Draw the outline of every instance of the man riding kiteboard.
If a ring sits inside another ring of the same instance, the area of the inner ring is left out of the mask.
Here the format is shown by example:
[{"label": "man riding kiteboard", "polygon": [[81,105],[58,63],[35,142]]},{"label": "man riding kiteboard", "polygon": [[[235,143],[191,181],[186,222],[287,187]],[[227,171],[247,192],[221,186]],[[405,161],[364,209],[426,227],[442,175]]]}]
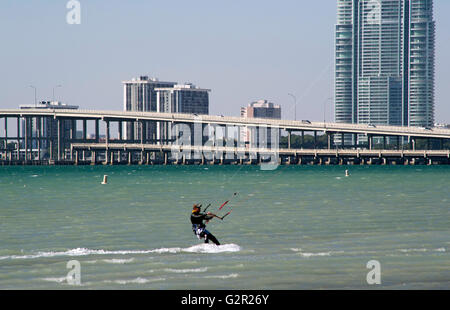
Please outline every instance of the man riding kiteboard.
[{"label": "man riding kiteboard", "polygon": [[215,236],[208,231],[204,222],[208,223],[211,219],[215,218],[224,219],[210,212],[206,213],[201,213],[201,205],[194,204],[192,212],[191,217],[192,228],[195,235],[200,239],[205,239],[205,243],[209,243],[209,239],[210,240],[217,245],[220,245],[219,241],[215,237]]}]

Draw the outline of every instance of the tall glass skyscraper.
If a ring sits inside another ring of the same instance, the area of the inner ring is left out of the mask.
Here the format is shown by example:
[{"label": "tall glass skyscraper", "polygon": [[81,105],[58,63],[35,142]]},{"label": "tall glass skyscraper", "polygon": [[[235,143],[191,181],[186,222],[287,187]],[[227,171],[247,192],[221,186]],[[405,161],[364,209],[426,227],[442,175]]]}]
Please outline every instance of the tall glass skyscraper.
[{"label": "tall glass skyscraper", "polygon": [[[435,23],[433,19],[433,0],[338,0],[336,32],[335,108],[335,120],[339,123],[349,123],[431,127],[434,123],[434,64],[435,42]],[[354,138],[346,135],[346,143],[355,143]]]}]

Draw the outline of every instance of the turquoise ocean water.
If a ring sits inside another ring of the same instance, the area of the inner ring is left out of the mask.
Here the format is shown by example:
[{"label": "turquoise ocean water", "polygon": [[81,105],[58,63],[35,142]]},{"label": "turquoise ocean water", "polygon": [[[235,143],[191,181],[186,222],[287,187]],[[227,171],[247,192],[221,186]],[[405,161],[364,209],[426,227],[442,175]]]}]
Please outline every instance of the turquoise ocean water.
[{"label": "turquoise ocean water", "polygon": [[[274,171],[262,171],[256,166],[161,166],[31,167],[0,167],[0,289],[377,289],[450,289],[450,167],[356,166],[345,167],[283,166]],[[234,209],[224,221],[214,220],[207,227],[224,244],[220,247],[202,245],[192,232],[189,218],[193,203],[214,204],[210,211],[216,211],[221,203],[231,197],[234,192],[239,193],[219,214]],[[378,260],[381,266],[381,286],[369,286],[366,280],[369,260]],[[81,286],[67,284],[67,264],[72,259],[80,262]],[[104,174],[109,176],[107,185],[100,185]],[[345,169],[349,169],[350,176],[345,178]]]}]

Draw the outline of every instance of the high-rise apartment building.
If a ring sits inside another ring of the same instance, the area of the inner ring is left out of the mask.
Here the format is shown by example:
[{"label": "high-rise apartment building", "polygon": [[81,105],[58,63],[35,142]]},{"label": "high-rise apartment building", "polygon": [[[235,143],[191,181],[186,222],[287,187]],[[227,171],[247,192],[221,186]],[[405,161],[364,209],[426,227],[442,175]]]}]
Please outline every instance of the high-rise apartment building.
[{"label": "high-rise apartment building", "polygon": [[[338,0],[336,35],[335,106],[335,120],[339,123],[348,123],[431,127],[434,123],[434,64],[435,42],[435,23],[433,19],[433,0]],[[351,136],[345,137],[346,143],[355,142]]]},{"label": "high-rise apartment building", "polygon": [[[209,89],[202,89],[188,83],[181,85],[175,82],[164,82],[157,79],[146,76],[142,76],[139,78],[123,82],[124,88],[124,111],[160,112],[169,113],[188,113],[201,115],[209,113]],[[149,124],[146,125],[146,137],[150,140],[169,140],[171,137],[170,127],[166,124]],[[140,140],[141,128],[142,124],[137,122],[129,122],[126,127],[125,137],[129,140]]]},{"label": "high-rise apartment building", "polygon": [[168,87],[155,88],[156,94],[156,112],[173,113],[186,113],[202,115],[209,115],[209,89],[201,89],[192,84],[188,83],[182,85],[178,84]]},{"label": "high-rise apartment building", "polygon": [[[157,98],[155,88],[164,87],[172,87],[177,84],[174,82],[164,82],[154,78],[150,78],[147,76],[142,76],[138,78],[123,82],[124,92],[124,111],[157,112]],[[125,136],[127,140],[140,140],[141,130],[142,123],[136,122],[129,122],[125,127]],[[156,124],[149,124],[146,127],[146,137],[150,139],[156,138]]]},{"label": "high-rise apartment building", "polygon": [[[178,84],[171,87],[159,88],[155,88],[156,94],[156,112],[173,113],[184,113],[200,115],[209,115],[209,89],[201,89],[192,84],[188,83],[181,85]],[[172,130],[172,126],[166,122],[162,123],[158,122],[156,132],[157,140],[168,141],[178,134],[177,132]]]}]

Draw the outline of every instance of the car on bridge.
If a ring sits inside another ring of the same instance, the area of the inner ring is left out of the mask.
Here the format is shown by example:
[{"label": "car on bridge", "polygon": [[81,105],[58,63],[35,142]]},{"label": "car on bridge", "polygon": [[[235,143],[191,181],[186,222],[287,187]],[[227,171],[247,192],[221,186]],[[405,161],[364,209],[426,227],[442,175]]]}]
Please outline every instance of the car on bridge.
[{"label": "car on bridge", "polygon": [[432,131],[433,129],[429,127],[417,127],[422,130]]}]

